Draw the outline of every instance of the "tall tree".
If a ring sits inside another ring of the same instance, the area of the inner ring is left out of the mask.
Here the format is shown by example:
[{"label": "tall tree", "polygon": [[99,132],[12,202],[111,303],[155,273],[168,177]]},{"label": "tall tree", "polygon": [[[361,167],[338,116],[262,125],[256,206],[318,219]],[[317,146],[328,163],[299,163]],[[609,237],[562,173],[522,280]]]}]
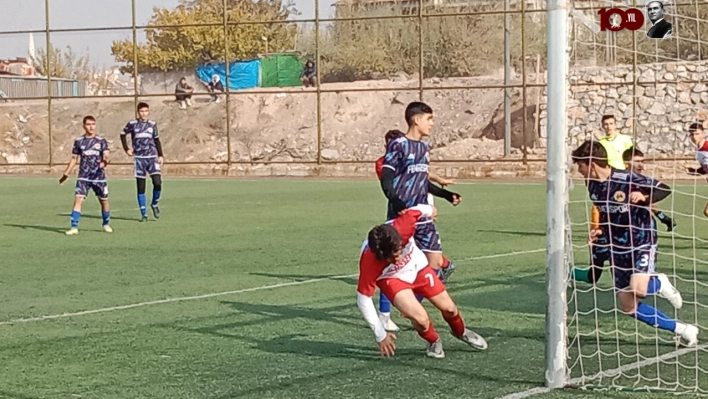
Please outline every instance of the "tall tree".
[{"label": "tall tree", "polygon": [[[146,31],[147,43],[135,47],[130,39],[113,43],[112,52],[117,62],[122,64],[121,71],[132,74],[136,56],[139,70],[153,70],[166,71],[183,68],[191,68],[210,60],[226,60],[249,59],[264,51],[265,47],[263,37],[267,38],[270,51],[283,51],[293,49],[297,30],[296,24],[285,22],[291,14],[296,12],[291,3],[283,4],[283,0],[182,0],[179,6],[172,10],[156,8]],[[247,23],[249,24],[228,25],[226,36],[223,25],[225,13],[228,24]],[[198,24],[222,24],[214,26],[190,26]],[[175,26],[166,29],[159,26]],[[258,21],[269,23],[251,24]]]}]

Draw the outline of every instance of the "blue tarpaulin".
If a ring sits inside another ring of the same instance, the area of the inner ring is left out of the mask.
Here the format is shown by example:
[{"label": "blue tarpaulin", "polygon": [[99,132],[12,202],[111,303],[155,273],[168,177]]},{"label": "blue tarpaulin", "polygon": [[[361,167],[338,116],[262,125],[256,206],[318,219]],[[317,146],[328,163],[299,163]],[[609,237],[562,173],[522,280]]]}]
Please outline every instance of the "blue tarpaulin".
[{"label": "blue tarpaulin", "polygon": [[[237,61],[229,64],[229,86],[230,90],[240,90],[259,87],[260,65],[260,60],[252,60],[250,61]],[[197,67],[196,70],[197,75],[201,81],[207,84],[212,81],[212,76],[216,74],[220,77],[222,83],[226,88],[226,63],[220,63],[222,64],[205,65]]]}]

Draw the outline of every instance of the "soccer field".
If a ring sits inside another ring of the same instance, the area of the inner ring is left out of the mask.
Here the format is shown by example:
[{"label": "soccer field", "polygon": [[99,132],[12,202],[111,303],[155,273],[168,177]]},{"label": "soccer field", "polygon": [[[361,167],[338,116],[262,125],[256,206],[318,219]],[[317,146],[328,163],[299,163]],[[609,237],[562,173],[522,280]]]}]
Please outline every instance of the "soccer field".
[{"label": "soccer field", "polygon": [[[545,186],[541,184],[462,184],[452,187],[463,195],[463,203],[457,208],[440,201],[438,222],[445,252],[457,266],[448,286],[470,328],[488,338],[489,350],[477,353],[452,337],[439,314],[426,305],[441,334],[447,357],[441,360],[425,358],[424,343],[406,322],[393,313],[401,328],[394,359],[380,359],[373,335],[356,308],[357,257],[368,229],[385,218],[385,200],[375,181],[258,181],[167,179],[164,185],[161,219],[139,224],[133,179],[110,180],[113,234],[102,233],[99,205],[92,195],[85,203],[78,236],[66,236],[73,197],[73,180],[60,187],[54,178],[4,178],[0,180],[0,243],[3,258],[0,279],[0,398],[173,398],[496,398],[544,385],[545,239]],[[705,244],[661,234],[662,253],[675,252],[688,259],[660,255],[659,269],[671,274],[675,259],[678,274],[690,280],[694,277],[693,257],[708,261]],[[628,353],[671,353],[676,348],[631,337],[620,337]],[[678,215],[679,233],[708,238],[708,222]],[[701,212],[704,201],[680,194],[663,204],[688,214]],[[687,300],[708,304],[704,289],[688,281],[677,284]],[[678,315],[690,322],[708,317],[708,311],[688,302]],[[540,395],[549,398],[598,396],[594,392],[564,391]],[[613,332],[615,313],[598,314],[598,324]],[[591,310],[595,305],[591,293],[579,295],[580,309]],[[611,292],[598,292],[600,306],[609,309],[614,305]],[[618,346],[614,334],[598,344],[609,354]],[[584,221],[584,204],[573,204],[574,221]],[[584,360],[587,376],[600,367],[596,358]],[[646,393],[603,393],[607,397],[640,398]],[[706,281],[707,266],[695,262],[698,281]],[[626,316],[618,325],[633,334],[636,324]],[[576,264],[587,264],[587,249],[575,252]],[[595,328],[595,315],[583,316],[582,327]],[[588,354],[598,349],[595,339],[584,339]],[[574,232],[574,242],[581,245],[586,234],[581,228]],[[657,336],[651,327],[636,327],[643,336]],[[577,186],[572,198],[585,199],[584,187]],[[708,361],[708,355],[694,351],[685,356]],[[657,372],[656,365],[641,369],[648,377]],[[601,279],[601,287],[611,287],[609,272]],[[685,369],[686,378],[696,380],[696,371]],[[602,364],[604,370],[619,366],[616,361]],[[706,388],[706,375],[700,373],[700,386]],[[622,359],[623,366],[644,359]]]}]

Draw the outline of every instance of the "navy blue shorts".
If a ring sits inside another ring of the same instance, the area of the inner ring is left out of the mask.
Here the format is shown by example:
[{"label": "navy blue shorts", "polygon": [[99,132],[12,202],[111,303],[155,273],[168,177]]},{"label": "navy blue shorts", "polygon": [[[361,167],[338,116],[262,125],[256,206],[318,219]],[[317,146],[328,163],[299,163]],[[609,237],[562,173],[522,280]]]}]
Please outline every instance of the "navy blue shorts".
[{"label": "navy blue shorts", "polygon": [[145,178],[149,175],[160,175],[160,165],[156,156],[151,158],[134,158],[135,170],[135,177],[140,178]]},{"label": "navy blue shorts", "polygon": [[656,273],[656,259],[657,245],[652,245],[641,249],[637,249],[631,252],[624,254],[613,254],[613,271],[615,286],[618,289],[625,289],[629,287],[631,276],[636,273],[641,274],[651,274]]},{"label": "navy blue shorts", "polygon": [[108,186],[106,181],[95,181],[77,180],[75,190],[75,196],[86,197],[91,189],[99,199],[104,200],[108,200]]},{"label": "navy blue shorts", "polygon": [[432,222],[417,225],[414,237],[417,246],[424,252],[442,252],[440,236],[434,223]]}]

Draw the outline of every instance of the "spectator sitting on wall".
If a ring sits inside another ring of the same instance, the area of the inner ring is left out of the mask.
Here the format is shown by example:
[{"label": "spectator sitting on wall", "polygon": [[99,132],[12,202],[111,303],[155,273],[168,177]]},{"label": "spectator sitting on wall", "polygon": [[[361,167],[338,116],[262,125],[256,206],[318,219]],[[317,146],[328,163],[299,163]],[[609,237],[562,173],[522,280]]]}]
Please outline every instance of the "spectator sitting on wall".
[{"label": "spectator sitting on wall", "polygon": [[300,77],[301,82],[303,83],[305,87],[315,87],[317,83],[317,72],[314,60],[308,59],[303,69],[303,71]]},{"label": "spectator sitting on wall", "polygon": [[189,86],[185,77],[182,77],[179,82],[176,86],[175,91],[176,99],[180,104],[180,109],[186,109],[187,106],[192,106],[191,99],[193,91],[193,87]]},{"label": "spectator sitting on wall", "polygon": [[212,102],[220,102],[220,99],[216,92],[217,91],[225,92],[224,87],[218,75],[214,74],[211,81],[207,86],[208,89],[211,95]]}]

